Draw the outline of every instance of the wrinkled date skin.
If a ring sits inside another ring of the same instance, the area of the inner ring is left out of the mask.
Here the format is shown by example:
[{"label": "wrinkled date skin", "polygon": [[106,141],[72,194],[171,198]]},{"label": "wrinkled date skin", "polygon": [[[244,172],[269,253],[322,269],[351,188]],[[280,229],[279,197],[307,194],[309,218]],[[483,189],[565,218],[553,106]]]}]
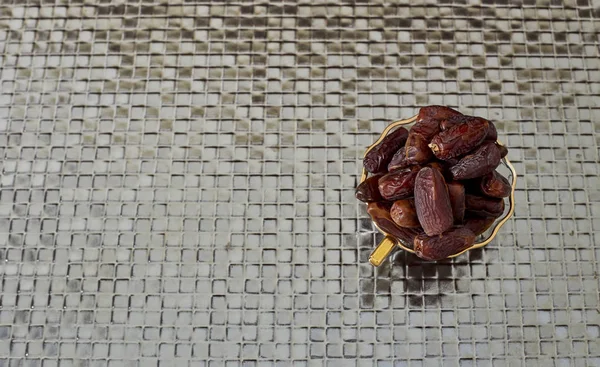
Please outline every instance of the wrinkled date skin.
[{"label": "wrinkled date skin", "polygon": [[461,180],[470,179],[482,176],[493,171],[499,164],[501,159],[499,150],[494,142],[485,142],[471,154],[465,156],[456,164],[450,168],[452,175],[455,180]]},{"label": "wrinkled date skin", "polygon": [[470,216],[465,219],[464,226],[469,229],[477,236],[481,235],[489,229],[496,219],[495,217],[484,217]]},{"label": "wrinkled date skin", "polygon": [[495,125],[490,121],[479,117],[471,116],[467,116],[463,115],[462,117],[455,117],[447,119],[441,121],[439,126],[441,131],[445,131],[453,127],[462,123],[472,123],[484,120],[488,122],[488,127],[486,135],[484,140],[488,140],[497,141],[497,131]]},{"label": "wrinkled date skin", "polygon": [[[423,138],[421,136],[417,135],[412,138],[410,136],[405,147],[401,148],[393,157],[388,166],[388,171],[390,172],[413,165],[421,165],[425,164],[433,159],[433,154]],[[429,164],[440,163],[438,162],[433,162]],[[436,168],[440,168],[439,164]]]},{"label": "wrinkled date skin", "polygon": [[366,170],[371,173],[380,173],[385,171],[394,154],[400,147],[404,145],[408,137],[408,130],[402,127],[400,127],[386,136],[379,144],[368,152],[363,161],[363,165]]},{"label": "wrinkled date skin", "polygon": [[462,116],[460,113],[447,107],[439,106],[429,106],[420,109],[419,115],[416,123],[411,127],[406,144],[404,153],[404,157],[397,157],[395,164],[398,167],[419,164],[424,164],[433,159],[433,153],[428,145],[432,138],[440,132],[439,121],[443,118],[457,115]]},{"label": "wrinkled date skin", "polygon": [[426,234],[430,236],[438,235],[449,229],[453,224],[454,221],[452,208],[447,186],[441,173],[437,170],[430,167],[425,167],[419,171],[415,181],[414,193],[415,197],[415,206],[418,218]]},{"label": "wrinkled date skin", "polygon": [[416,228],[420,227],[420,225],[416,212],[413,199],[405,199],[394,202],[390,210],[391,217],[396,224],[401,227],[412,228]]},{"label": "wrinkled date skin", "polygon": [[472,246],[475,239],[475,235],[470,229],[463,227],[456,227],[444,233],[440,236],[428,236],[424,234],[417,235],[414,241],[414,250],[416,255],[426,260],[433,260],[431,261],[441,260],[458,253]]},{"label": "wrinkled date skin", "polygon": [[430,119],[439,120],[450,119],[450,118],[463,116],[461,113],[451,108],[444,106],[434,105],[423,107],[419,110],[418,120],[423,120],[428,118]]},{"label": "wrinkled date skin", "polygon": [[478,120],[466,123],[462,123],[454,126],[447,130],[440,133],[433,138],[429,146],[437,158],[442,160],[457,157],[466,153],[472,150],[481,144],[487,135],[489,123],[484,119],[478,119]]},{"label": "wrinkled date skin", "polygon": [[415,166],[386,174],[379,179],[378,183],[381,196],[386,200],[393,201],[407,198],[413,196],[416,177],[420,168],[421,167]]},{"label": "wrinkled date skin", "polygon": [[387,207],[380,203],[373,202],[368,204],[367,211],[376,225],[384,232],[403,242],[404,246],[411,247],[414,242],[415,237],[422,232],[420,229],[412,228],[405,228],[397,226],[394,222]]},{"label": "wrinkled date skin", "polygon": [[425,117],[425,118],[417,121],[410,129],[409,136],[417,134],[423,137],[426,141],[430,141],[432,137],[440,132],[439,120],[434,119]]},{"label": "wrinkled date skin", "polygon": [[383,175],[376,175],[368,178],[360,184],[358,186],[355,191],[355,197],[359,200],[366,203],[371,202],[384,200],[379,191],[378,181]]},{"label": "wrinkled date skin", "polygon": [[498,217],[504,212],[505,206],[504,200],[500,199],[483,197],[467,194],[465,197],[465,205],[466,213],[477,216],[482,217]]},{"label": "wrinkled date skin", "polygon": [[454,219],[454,223],[459,224],[463,222],[465,210],[465,189],[463,184],[459,182],[454,181],[447,184]]},{"label": "wrinkled date skin", "polygon": [[[408,144],[397,152],[394,155],[388,166],[388,171],[391,172],[414,165],[421,164],[419,165],[426,164],[439,170],[445,175],[451,173],[446,168],[445,162],[430,162],[433,158],[433,154],[429,148],[423,143],[423,139],[417,136],[418,142],[417,141],[418,146],[413,146],[409,147]],[[410,158],[407,158],[406,151],[409,150]]]},{"label": "wrinkled date skin", "polygon": [[496,171],[494,171],[485,175],[481,179],[480,186],[481,192],[488,196],[496,198],[504,198],[509,196],[511,191],[511,186],[507,178],[506,178]]},{"label": "wrinkled date skin", "polygon": [[468,122],[471,117],[472,116],[463,115],[459,115],[461,116],[451,116],[447,118],[440,121],[440,129],[441,131],[445,131],[456,125]]},{"label": "wrinkled date skin", "polygon": [[392,158],[389,164],[388,165],[388,172],[392,172],[409,166],[409,165],[406,160],[406,146],[404,146],[397,151]]},{"label": "wrinkled date skin", "polygon": [[428,141],[422,136],[418,134],[410,135],[406,143],[405,152],[405,158],[404,162],[409,165],[424,164],[432,160],[434,155],[428,145]]}]

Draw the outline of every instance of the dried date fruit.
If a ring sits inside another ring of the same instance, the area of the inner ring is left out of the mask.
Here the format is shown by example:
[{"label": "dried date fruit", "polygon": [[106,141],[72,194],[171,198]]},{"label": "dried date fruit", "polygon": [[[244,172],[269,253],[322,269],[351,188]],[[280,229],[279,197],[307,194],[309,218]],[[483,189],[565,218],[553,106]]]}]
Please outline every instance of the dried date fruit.
[{"label": "dried date fruit", "polygon": [[447,184],[449,195],[453,213],[454,221],[455,224],[459,224],[463,222],[464,215],[465,211],[465,189],[463,184],[456,181],[452,181]]},{"label": "dried date fruit", "polygon": [[414,199],[404,199],[402,200],[395,201],[390,210],[391,217],[396,224],[401,227],[412,228],[417,228],[421,226],[418,220],[414,204]]},{"label": "dried date fruit", "polygon": [[505,208],[505,204],[503,199],[490,198],[467,194],[465,196],[465,205],[466,213],[477,216],[482,217],[497,217],[503,214]]},{"label": "dried date fruit", "polygon": [[439,133],[440,129],[439,124],[439,120],[434,119],[430,118],[425,118],[417,121],[410,129],[409,136],[417,134],[423,137],[426,141],[430,141],[432,137]]},{"label": "dried date fruit", "polygon": [[394,223],[389,211],[382,203],[373,202],[368,204],[367,211],[376,225],[384,232],[392,236],[401,241],[406,247],[411,247],[414,242],[414,237],[423,232],[417,228],[408,228],[400,227]]},{"label": "dried date fruit", "polygon": [[404,146],[397,151],[392,158],[389,164],[388,165],[388,172],[392,172],[402,168],[404,168],[410,165],[406,160],[406,146]]},{"label": "dried date fruit", "polygon": [[447,119],[441,121],[439,126],[441,131],[445,131],[456,125],[461,124],[459,123],[465,122],[458,119]]},{"label": "dried date fruit", "polygon": [[500,153],[501,158],[502,158],[506,157],[508,153],[508,149],[505,146],[497,144],[496,145]]},{"label": "dried date fruit", "polygon": [[467,249],[472,246],[475,240],[475,235],[470,229],[463,227],[455,227],[442,234],[441,236],[428,236],[424,234],[420,234],[415,237],[414,244],[414,250],[416,255],[426,260],[441,260]]},{"label": "dried date fruit", "polygon": [[355,197],[359,200],[366,203],[376,201],[382,201],[383,199],[379,191],[378,185],[378,181],[383,175],[376,175],[366,179],[366,180],[359,184],[355,191]]},{"label": "dried date fruit", "polygon": [[424,164],[432,160],[433,154],[428,144],[433,137],[439,133],[439,121],[435,119],[426,116],[423,118],[419,118],[416,124],[411,128],[404,148],[397,151],[388,166],[388,170],[391,171],[411,165]]},{"label": "dried date fruit", "polygon": [[470,179],[482,176],[493,171],[499,164],[501,159],[499,150],[493,142],[485,142],[472,153],[465,156],[456,164],[450,168],[452,175],[455,180],[461,180]]},{"label": "dried date fruit", "polygon": [[404,145],[408,137],[408,130],[402,127],[400,127],[386,136],[380,143],[368,152],[363,161],[363,165],[366,170],[371,173],[379,173],[385,171],[394,154],[400,147]]},{"label": "dried date fruit", "polygon": [[464,227],[468,228],[477,236],[481,235],[488,230],[497,218],[495,217],[486,217],[470,216],[465,219]]},{"label": "dried date fruit", "polygon": [[463,116],[460,112],[446,106],[433,105],[427,106],[421,108],[418,115],[418,120],[422,120],[428,118],[436,120],[442,120],[452,118],[452,117]]},{"label": "dried date fruit", "polygon": [[494,171],[485,175],[481,178],[480,185],[481,192],[488,196],[496,198],[500,198],[509,197],[511,190],[511,186],[507,178],[506,178],[496,171]]},{"label": "dried date fruit", "polygon": [[405,164],[409,165],[424,164],[432,160],[434,156],[433,153],[429,147],[426,139],[422,136],[418,134],[409,135],[405,148]]},{"label": "dried date fruit", "polygon": [[488,131],[486,136],[485,139],[486,140],[496,141],[498,136],[497,134],[497,130],[494,124],[490,121],[487,122],[489,122],[488,127]]},{"label": "dried date fruit", "polygon": [[378,182],[380,193],[385,200],[395,201],[413,196],[413,193],[415,184],[415,180],[420,167],[416,166],[392,172],[381,177]]},{"label": "dried date fruit", "polygon": [[415,181],[414,193],[415,197],[415,205],[418,218],[426,234],[430,236],[439,235],[451,227],[454,221],[452,209],[447,186],[441,173],[437,170],[430,167],[425,167],[419,171]]},{"label": "dried date fruit", "polygon": [[[413,165],[421,165],[431,161],[433,154],[425,142],[423,138],[418,135],[411,140],[410,136],[405,147],[401,148],[393,157],[388,166],[388,171],[391,172]],[[431,162],[435,164],[439,162]],[[439,166],[435,167],[439,169]]]},{"label": "dried date fruit", "polygon": [[479,117],[463,115],[459,117],[454,117],[442,120],[439,125],[441,131],[445,131],[453,127],[462,123],[472,123],[484,120],[488,122],[487,134],[486,135],[485,140],[497,140],[497,131],[495,125],[490,121]]},{"label": "dried date fruit", "polygon": [[456,125],[470,121],[473,117],[474,116],[462,115],[456,116],[451,116],[447,118],[440,121],[440,130],[443,131],[447,130]]},{"label": "dried date fruit", "polygon": [[440,133],[433,138],[429,146],[437,158],[443,160],[460,156],[474,149],[482,143],[488,132],[488,122],[482,118],[477,120],[456,125],[447,130]]}]

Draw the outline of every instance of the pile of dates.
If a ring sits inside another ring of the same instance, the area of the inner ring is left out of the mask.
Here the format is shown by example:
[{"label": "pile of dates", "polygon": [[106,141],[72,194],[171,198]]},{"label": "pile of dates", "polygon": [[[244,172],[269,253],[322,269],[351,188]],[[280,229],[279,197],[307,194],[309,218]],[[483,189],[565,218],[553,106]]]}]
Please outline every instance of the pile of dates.
[{"label": "pile of dates", "polygon": [[511,184],[496,169],[509,150],[496,143],[497,133],[494,123],[484,118],[464,115],[450,108],[442,106],[428,106],[420,109],[416,122],[410,130],[400,127],[388,134],[379,144],[369,151],[363,162],[365,168],[371,175],[356,188],[356,198],[368,204],[368,212],[380,229],[400,240],[407,246],[413,245],[413,249],[418,256],[427,260],[439,260],[460,252],[472,246],[477,236],[485,232],[504,211],[505,207],[504,199],[511,194]]}]

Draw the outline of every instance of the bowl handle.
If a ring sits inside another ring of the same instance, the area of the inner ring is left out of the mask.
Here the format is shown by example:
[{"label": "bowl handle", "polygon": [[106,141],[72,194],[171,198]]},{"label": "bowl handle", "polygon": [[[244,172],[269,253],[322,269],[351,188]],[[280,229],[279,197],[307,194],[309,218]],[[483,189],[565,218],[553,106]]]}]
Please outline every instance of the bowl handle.
[{"label": "bowl handle", "polygon": [[369,258],[369,262],[374,266],[378,267],[391,253],[396,246],[396,240],[389,236],[385,236],[383,240],[376,247],[371,254]]}]

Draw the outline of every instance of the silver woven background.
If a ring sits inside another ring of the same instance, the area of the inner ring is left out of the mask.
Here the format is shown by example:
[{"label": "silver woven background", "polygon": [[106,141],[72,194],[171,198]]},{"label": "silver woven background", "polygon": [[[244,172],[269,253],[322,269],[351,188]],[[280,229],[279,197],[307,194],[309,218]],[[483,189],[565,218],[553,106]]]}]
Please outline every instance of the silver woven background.
[{"label": "silver woven background", "polygon": [[[0,6],[0,259],[0,366],[475,366],[600,366],[600,309],[598,273],[600,256],[599,103],[600,83],[599,30],[600,2],[584,0],[560,0],[328,1],[280,1],[200,2],[165,0],[118,1],[4,0]],[[380,238],[353,195],[364,150],[390,121],[411,116],[426,104],[443,104],[493,119],[519,173],[516,213],[489,247],[434,265],[400,252],[376,271],[367,263],[368,254]]]}]

